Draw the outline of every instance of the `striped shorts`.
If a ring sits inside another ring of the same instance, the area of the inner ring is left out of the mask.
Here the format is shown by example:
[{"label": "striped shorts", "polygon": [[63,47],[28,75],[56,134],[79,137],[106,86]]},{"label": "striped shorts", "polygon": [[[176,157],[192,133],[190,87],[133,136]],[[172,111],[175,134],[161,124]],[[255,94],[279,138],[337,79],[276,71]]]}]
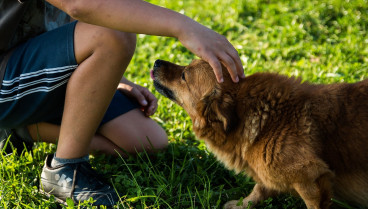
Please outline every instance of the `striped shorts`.
[{"label": "striped shorts", "polygon": [[[17,128],[40,122],[47,122],[60,125],[63,112],[66,88],[69,78],[78,66],[75,59],[74,50],[74,31],[76,22],[74,22],[40,35],[16,47],[8,61],[0,92],[0,128]],[[121,93],[117,91],[101,123],[101,125],[109,121],[118,116],[138,107],[137,103],[131,100]]]}]

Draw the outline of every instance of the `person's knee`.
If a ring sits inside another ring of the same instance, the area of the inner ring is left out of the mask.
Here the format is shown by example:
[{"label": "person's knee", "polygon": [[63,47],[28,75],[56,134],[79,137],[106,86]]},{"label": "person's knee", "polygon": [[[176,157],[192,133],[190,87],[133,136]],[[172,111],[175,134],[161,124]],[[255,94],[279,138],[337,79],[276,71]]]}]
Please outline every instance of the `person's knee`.
[{"label": "person's knee", "polygon": [[[138,130],[134,131],[135,135],[133,138],[138,139],[137,143],[135,146],[135,150],[136,148],[138,152],[147,151],[153,153],[158,151],[163,150],[168,147],[168,136],[166,132],[158,123],[151,119],[148,119],[143,116],[145,118],[142,120],[137,120],[136,128],[143,125],[145,127]],[[141,112],[138,112],[137,118],[143,115]]]},{"label": "person's knee", "polygon": [[136,46],[136,36],[135,34],[117,31],[105,28],[103,28],[101,33],[99,37],[99,43],[97,46],[101,48],[101,50],[108,52],[109,54],[113,54],[121,57],[122,58],[126,58],[130,60],[134,53]]},{"label": "person's knee", "polygon": [[155,122],[153,121],[150,123],[146,124],[146,128],[145,130],[138,133],[137,131],[135,138],[139,139],[136,143],[134,147],[134,151],[139,152],[143,152],[145,151],[149,153],[154,153],[158,152],[167,148],[168,144],[168,137],[164,129]]},{"label": "person's knee", "polygon": [[150,140],[150,144],[152,147],[152,151],[157,151],[166,149],[168,145],[168,137],[165,131],[160,127],[156,129],[155,134],[151,136],[151,140],[148,136],[148,140]]},{"label": "person's knee", "polygon": [[112,31],[110,30],[109,36],[107,41],[111,42],[111,45],[109,46],[116,48],[117,51],[123,56],[125,56],[130,59],[133,55],[135,51],[136,45],[136,36],[135,34],[117,31]]},{"label": "person's knee", "polygon": [[78,63],[82,62],[93,54],[96,53],[102,55],[106,59],[112,59],[117,61],[122,62],[126,65],[129,62],[133,55],[136,47],[136,34],[118,31],[111,29],[79,22],[78,23],[75,30],[75,39],[74,43],[75,47],[75,55]]},{"label": "person's knee", "polygon": [[117,146],[128,152],[133,154],[137,152],[142,152],[146,151],[152,153],[165,149],[168,145],[168,137],[165,131],[158,123],[151,119],[146,117],[142,112],[142,111],[137,108],[122,115],[104,124],[98,131],[102,135],[109,139],[113,143]]}]

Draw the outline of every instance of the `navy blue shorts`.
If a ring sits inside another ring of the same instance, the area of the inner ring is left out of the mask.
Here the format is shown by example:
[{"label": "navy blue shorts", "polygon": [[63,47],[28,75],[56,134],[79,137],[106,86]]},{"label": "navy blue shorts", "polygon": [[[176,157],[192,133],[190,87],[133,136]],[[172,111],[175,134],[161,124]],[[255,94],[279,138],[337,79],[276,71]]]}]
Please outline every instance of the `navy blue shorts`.
[{"label": "navy blue shorts", "polygon": [[[66,88],[67,83],[71,75],[78,65],[77,65],[74,53],[74,31],[76,22],[74,22],[40,35],[16,47],[7,64],[3,81],[1,85],[0,98],[0,128],[19,128],[28,125],[40,122],[47,122],[60,125],[63,112]],[[138,104],[121,93],[117,91],[100,125],[101,125],[135,108],[138,108]]]}]

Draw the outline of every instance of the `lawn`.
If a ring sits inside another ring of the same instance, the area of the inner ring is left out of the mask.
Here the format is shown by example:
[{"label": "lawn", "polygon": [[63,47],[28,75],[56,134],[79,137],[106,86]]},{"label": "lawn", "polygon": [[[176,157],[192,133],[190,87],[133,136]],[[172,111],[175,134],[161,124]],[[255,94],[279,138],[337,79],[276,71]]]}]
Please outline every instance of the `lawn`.
[{"label": "lawn", "polygon": [[[287,75],[301,77],[303,81],[315,83],[354,82],[368,78],[368,0],[362,0],[278,0],[150,0],[149,2],[175,10],[188,16],[227,37],[238,51],[247,75],[257,72],[276,72]],[[185,65],[196,57],[187,50],[175,39],[143,35],[138,35],[137,50],[126,73],[127,78],[150,89],[159,99],[159,107],[153,118],[166,130],[171,142],[167,150],[158,154],[151,158],[144,153],[124,159],[101,156],[91,156],[91,164],[109,180],[121,194],[121,205],[132,208],[221,208],[226,201],[245,197],[252,189],[254,182],[244,175],[237,175],[225,169],[206,148],[203,142],[197,140],[192,131],[190,118],[181,108],[156,92],[148,72],[157,58]],[[0,208],[60,208],[54,199],[47,199],[37,192],[41,170],[46,155],[55,151],[56,146],[43,143],[37,143],[31,153],[26,151],[21,155],[0,156]],[[298,198],[286,194],[266,201],[256,208],[305,208],[304,203]],[[336,204],[340,204],[345,208],[352,208],[347,205],[335,200]],[[88,202],[83,205],[88,207]],[[73,208],[71,203],[68,208]]]}]

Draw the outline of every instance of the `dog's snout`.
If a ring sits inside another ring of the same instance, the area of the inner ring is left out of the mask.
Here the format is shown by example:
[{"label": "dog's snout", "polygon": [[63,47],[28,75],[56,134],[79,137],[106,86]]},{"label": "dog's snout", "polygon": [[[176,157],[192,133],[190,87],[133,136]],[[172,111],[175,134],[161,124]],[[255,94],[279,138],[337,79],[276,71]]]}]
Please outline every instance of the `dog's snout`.
[{"label": "dog's snout", "polygon": [[154,68],[158,68],[162,65],[163,61],[158,59],[159,60],[156,60],[154,64]]}]

